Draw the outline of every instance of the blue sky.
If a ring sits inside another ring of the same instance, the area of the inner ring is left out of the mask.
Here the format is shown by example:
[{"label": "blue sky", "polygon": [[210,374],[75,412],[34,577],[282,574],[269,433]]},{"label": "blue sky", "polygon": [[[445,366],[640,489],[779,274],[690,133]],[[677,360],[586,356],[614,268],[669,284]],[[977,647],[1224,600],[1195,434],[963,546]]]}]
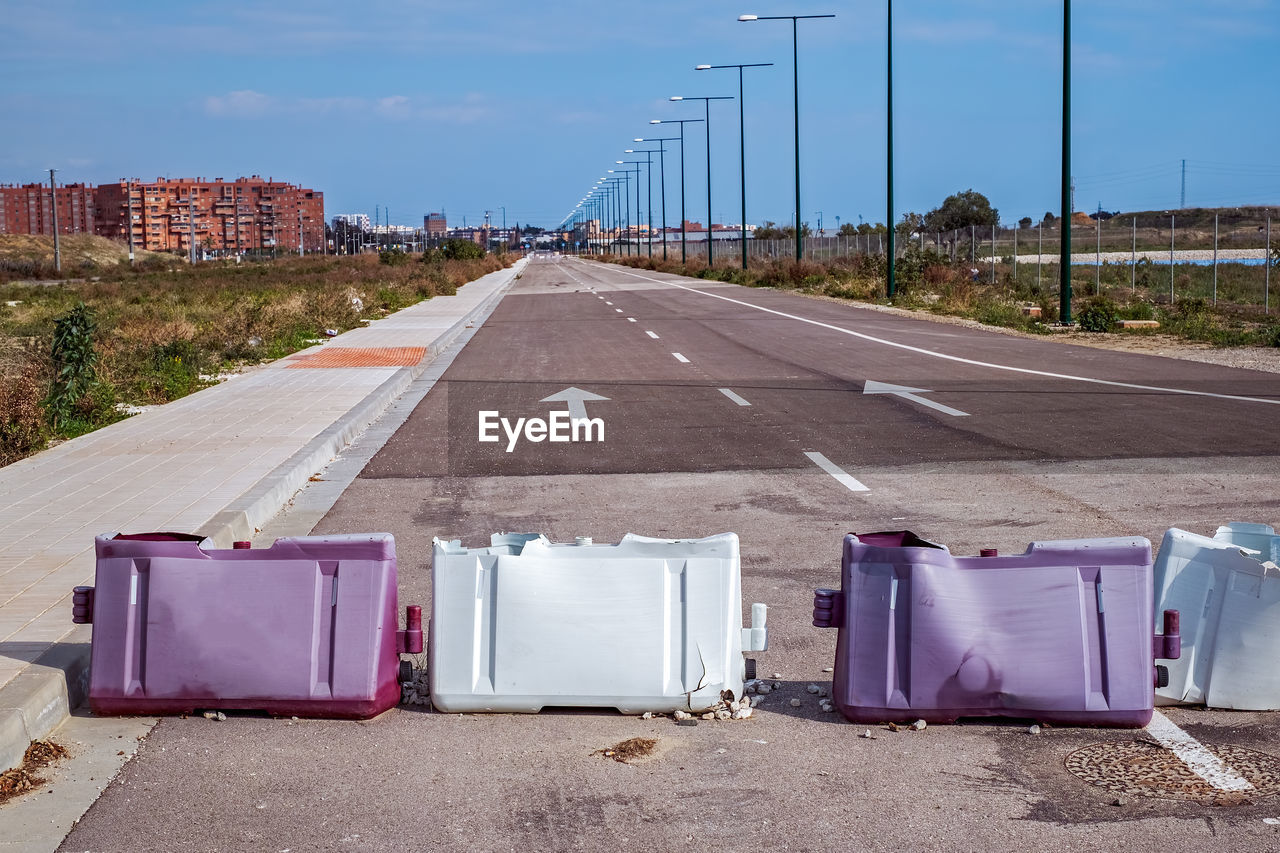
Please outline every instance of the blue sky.
[{"label": "blue sky", "polygon": [[[801,22],[800,51],[803,217],[813,223],[884,219],[885,17],[884,2],[651,2],[626,4],[560,0],[549,3],[366,0],[359,2],[4,0],[0,57],[0,183],[37,181],[55,166],[61,179],[103,182],[125,177],[267,175],[324,191],[327,215],[389,208],[393,223],[420,224],[423,213],[444,208],[452,225],[506,207],[508,221],[554,226],[636,137],[677,130],[648,125],[649,119],[699,117],[702,105],[670,103],[669,95],[737,95],[734,71],[693,71],[696,63],[775,62],[775,67],[748,70],[746,97],[748,220],[789,222],[793,214],[791,33],[786,22],[737,23],[737,15],[837,13],[833,20]],[[1073,5],[1073,164],[1079,209],[1169,209],[1179,205],[1181,159],[1187,159],[1187,206],[1280,203],[1280,111],[1274,99],[1280,0],[1077,0]],[[927,211],[952,192],[972,187],[988,195],[1005,222],[1058,209],[1061,2],[992,0],[900,1],[895,9],[896,210]],[[713,198],[716,222],[738,221],[737,101],[712,105]],[[686,183],[689,219],[706,220],[704,142],[699,125],[689,125]],[[668,155],[668,219],[678,224],[678,160]]]}]

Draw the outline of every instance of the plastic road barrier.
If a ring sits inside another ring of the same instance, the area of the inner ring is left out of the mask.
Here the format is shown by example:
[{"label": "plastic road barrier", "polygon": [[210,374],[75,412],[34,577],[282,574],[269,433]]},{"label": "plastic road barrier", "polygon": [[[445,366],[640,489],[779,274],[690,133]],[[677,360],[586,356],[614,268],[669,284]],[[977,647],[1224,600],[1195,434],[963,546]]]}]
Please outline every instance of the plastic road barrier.
[{"label": "plastic road barrier", "polygon": [[593,544],[585,536],[573,544],[554,544],[538,534],[495,534],[489,547],[464,548],[459,541],[434,540],[433,603],[429,632],[430,684],[433,705],[443,711],[536,712],[548,706],[611,706],[625,713],[699,710],[716,704],[726,689],[741,697],[748,664],[741,652],[767,649],[766,605],[753,604],[751,628],[742,628],[739,546],[737,535],[728,533],[700,539],[678,540],[653,539],[627,534],[619,544]]},{"label": "plastic road barrier", "polygon": [[1166,532],[1155,567],[1155,598],[1161,607],[1176,607],[1182,612],[1187,654],[1175,665],[1171,665],[1169,684],[1156,691],[1161,703],[1203,703],[1209,707],[1248,710],[1280,710],[1280,593],[1280,537],[1269,525],[1233,523],[1220,527],[1212,539],[1175,528]]},{"label": "plastic road barrier", "polygon": [[422,652],[421,610],[408,607],[406,630],[397,631],[397,575],[393,536],[381,534],[278,539],[269,549],[251,549],[246,541],[231,550],[207,549],[196,535],[159,533],[97,536],[95,586],[75,588],[73,621],[94,624],[91,654],[89,705],[97,714],[167,714],[219,709],[257,710],[279,715],[368,719],[394,706],[400,700],[400,653]]},{"label": "plastic road barrier", "polygon": [[814,626],[839,628],[833,683],[833,700],[848,719],[860,723],[902,721],[954,722],[957,718],[997,716],[1034,719],[1050,723],[1139,727],[1149,722],[1153,709],[1153,684],[1166,674],[1152,659],[1178,657],[1177,613],[1165,614],[1166,635],[1153,638],[1151,549],[1146,538],[1118,538],[1031,543],[1024,555],[1000,556],[988,549],[979,557],[953,557],[946,548],[904,531],[845,537],[841,591],[822,589],[815,592]]}]

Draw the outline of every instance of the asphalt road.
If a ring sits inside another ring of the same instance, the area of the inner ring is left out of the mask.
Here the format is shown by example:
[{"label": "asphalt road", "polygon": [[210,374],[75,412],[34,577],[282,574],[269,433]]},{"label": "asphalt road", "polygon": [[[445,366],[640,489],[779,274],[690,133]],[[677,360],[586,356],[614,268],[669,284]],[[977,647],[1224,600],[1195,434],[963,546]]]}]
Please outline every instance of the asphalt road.
[{"label": "asphalt road", "polygon": [[[401,707],[367,723],[272,720],[250,716],[164,720],[64,843],[64,850],[725,850],[1280,850],[1280,803],[1267,792],[1236,798],[1171,799],[1181,770],[1155,753],[1134,762],[1157,797],[1122,792],[1115,764],[1090,784],[1067,770],[1069,755],[1103,743],[1123,756],[1152,747],[1144,732],[1051,727],[1034,736],[1024,724],[988,722],[898,732],[852,725],[821,711],[806,685],[827,683],[836,634],[809,626],[813,587],[837,585],[842,534],[908,528],[966,554],[985,546],[1020,552],[1033,539],[1139,534],[1157,542],[1169,525],[1205,532],[1229,520],[1278,521],[1280,376],[980,332],[784,294],[562,259],[535,262],[422,403],[316,527],[316,533],[386,530],[397,536],[402,603],[430,604],[430,542],[434,535],[480,546],[495,531],[539,531],[560,542],[584,534],[608,542],[628,532],[680,538],[735,530],[742,540],[744,601],[770,604],[770,651],[758,655],[761,672],[783,683],[751,720],[684,727],[602,711],[450,716]],[[479,442],[479,411],[543,418],[566,405],[542,400],[571,386],[608,398],[583,404],[605,424],[603,443]],[[1209,747],[1280,778],[1276,715],[1175,709],[1167,716]],[[658,739],[656,755],[632,767],[592,754],[634,735]],[[868,381],[922,390],[916,398],[866,392]],[[867,490],[854,492],[806,454],[818,454]]]}]

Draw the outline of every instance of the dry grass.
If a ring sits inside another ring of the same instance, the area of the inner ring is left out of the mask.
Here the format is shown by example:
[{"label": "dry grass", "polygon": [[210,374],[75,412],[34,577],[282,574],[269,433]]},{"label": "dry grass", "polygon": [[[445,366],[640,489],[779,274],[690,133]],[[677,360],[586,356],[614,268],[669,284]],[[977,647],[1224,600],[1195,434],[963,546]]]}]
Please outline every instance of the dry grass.
[{"label": "dry grass", "polygon": [[460,285],[500,268],[517,256],[426,264],[416,261],[396,266],[381,264],[376,256],[288,258],[259,262],[211,262],[191,267],[183,263],[113,267],[94,280],[44,284],[0,283],[0,465],[40,449],[48,435],[39,406],[48,390],[49,354],[55,319],[82,300],[95,312],[101,392],[84,402],[70,436],[101,426],[114,418],[115,403],[150,404],[167,402],[206,386],[214,375],[245,365],[279,358],[303,348],[327,330],[346,331],[422,300],[455,292]]}]

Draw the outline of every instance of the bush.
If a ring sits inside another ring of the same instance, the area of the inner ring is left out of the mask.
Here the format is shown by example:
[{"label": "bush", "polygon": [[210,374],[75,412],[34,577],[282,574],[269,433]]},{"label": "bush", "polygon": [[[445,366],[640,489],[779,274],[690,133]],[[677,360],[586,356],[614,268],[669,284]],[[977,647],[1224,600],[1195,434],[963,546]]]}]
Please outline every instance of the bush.
[{"label": "bush", "polygon": [[379,259],[380,263],[391,266],[398,266],[408,262],[410,258],[405,252],[398,248],[384,249],[379,252]]},{"label": "bush", "polygon": [[448,260],[475,260],[484,258],[487,253],[484,247],[470,240],[459,238],[448,238],[437,248],[429,249],[423,253],[422,262],[430,264]]},{"label": "bush", "polygon": [[46,380],[38,362],[34,358],[28,360],[9,374],[0,376],[0,467],[43,449],[49,437],[46,415],[42,402],[47,392]]},{"label": "bush", "polygon": [[1113,329],[1119,317],[1119,310],[1117,305],[1107,297],[1097,296],[1086,300],[1077,314],[1076,319],[1081,330],[1096,332],[1108,332]]},{"label": "bush", "polygon": [[83,302],[78,302],[70,311],[56,319],[51,356],[54,364],[54,378],[46,404],[50,420],[55,429],[61,429],[72,416],[73,410],[93,388],[97,380],[96,372],[98,357],[93,338],[97,326],[93,313]]}]

